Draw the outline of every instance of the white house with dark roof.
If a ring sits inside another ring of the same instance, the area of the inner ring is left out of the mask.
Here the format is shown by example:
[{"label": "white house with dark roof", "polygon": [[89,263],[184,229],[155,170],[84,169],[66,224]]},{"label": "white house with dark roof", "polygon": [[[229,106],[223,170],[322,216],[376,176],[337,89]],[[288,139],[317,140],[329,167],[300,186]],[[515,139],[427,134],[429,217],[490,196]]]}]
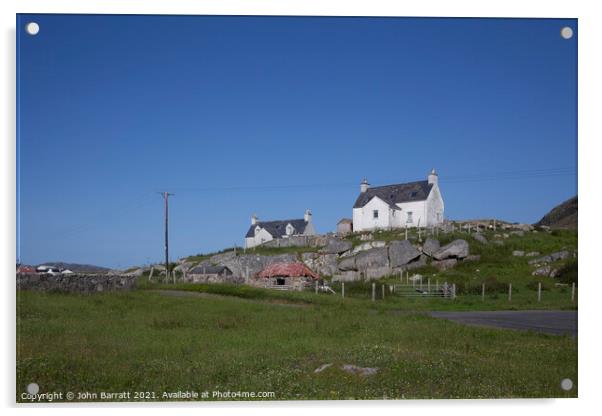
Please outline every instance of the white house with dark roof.
[{"label": "white house with dark roof", "polygon": [[438,184],[438,175],[433,168],[426,180],[407,183],[373,187],[371,187],[365,178],[360,185],[360,193],[353,207],[353,232],[380,229],[386,229],[410,227],[429,227],[443,223],[444,218],[444,204]]},{"label": "white house with dark roof", "polygon": [[306,210],[303,218],[299,219],[267,221],[259,221],[255,213],[251,219],[251,225],[245,237],[245,248],[251,248],[257,246],[277,238],[288,238],[292,236],[303,235],[316,235],[314,226],[312,222],[312,214],[310,210]]}]

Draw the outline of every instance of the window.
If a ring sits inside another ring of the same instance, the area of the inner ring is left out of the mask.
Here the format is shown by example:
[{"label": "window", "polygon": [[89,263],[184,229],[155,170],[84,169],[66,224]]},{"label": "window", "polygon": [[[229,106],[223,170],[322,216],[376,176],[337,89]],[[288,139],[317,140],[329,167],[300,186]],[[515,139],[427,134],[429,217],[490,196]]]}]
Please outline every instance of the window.
[{"label": "window", "polygon": [[377,210],[373,210],[373,217],[374,219],[378,219],[379,217],[379,211]]},{"label": "window", "polygon": [[282,286],[285,285],[285,279],[283,278],[277,278],[276,281],[276,285]]},{"label": "window", "polygon": [[261,229],[258,225],[255,229],[255,235],[259,234],[261,230]]},{"label": "window", "polygon": [[413,221],[413,212],[409,211],[407,213],[407,223],[412,223]]}]

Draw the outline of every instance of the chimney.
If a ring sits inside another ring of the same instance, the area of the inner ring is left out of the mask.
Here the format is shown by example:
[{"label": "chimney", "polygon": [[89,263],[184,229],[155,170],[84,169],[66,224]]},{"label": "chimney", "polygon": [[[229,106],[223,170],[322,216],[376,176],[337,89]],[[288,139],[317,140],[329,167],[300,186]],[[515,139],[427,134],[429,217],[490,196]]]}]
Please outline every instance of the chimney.
[{"label": "chimney", "polygon": [[307,209],[304,214],[304,221],[310,223],[312,219],[312,215],[311,210]]},{"label": "chimney", "polygon": [[366,178],[364,178],[360,185],[360,187],[361,193],[365,193],[368,190],[370,185],[369,184]]},{"label": "chimney", "polygon": [[438,176],[434,168],[433,168],[429,174],[428,177],[428,184],[438,184]]},{"label": "chimney", "polygon": [[251,218],[251,224],[254,225],[257,223],[258,218],[256,214],[253,214]]}]

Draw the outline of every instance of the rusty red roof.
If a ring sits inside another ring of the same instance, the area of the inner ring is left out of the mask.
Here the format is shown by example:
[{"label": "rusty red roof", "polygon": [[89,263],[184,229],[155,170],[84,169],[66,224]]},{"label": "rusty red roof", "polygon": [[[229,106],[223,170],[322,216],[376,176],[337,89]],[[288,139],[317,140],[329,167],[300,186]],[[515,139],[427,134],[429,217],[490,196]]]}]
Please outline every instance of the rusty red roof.
[{"label": "rusty red roof", "polygon": [[257,274],[258,277],[268,278],[271,277],[310,277],[314,279],[320,279],[319,275],[314,272],[310,269],[303,263],[275,263],[270,265]]}]

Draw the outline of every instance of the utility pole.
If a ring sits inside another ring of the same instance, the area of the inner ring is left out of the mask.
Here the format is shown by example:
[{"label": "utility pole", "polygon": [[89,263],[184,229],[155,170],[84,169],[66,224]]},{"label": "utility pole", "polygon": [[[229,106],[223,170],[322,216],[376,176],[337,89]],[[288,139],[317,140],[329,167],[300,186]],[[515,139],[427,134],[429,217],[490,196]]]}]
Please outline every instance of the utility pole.
[{"label": "utility pole", "polygon": [[[164,199],[164,213],[165,219],[164,217],[165,225],[165,262],[166,282],[169,278],[169,266],[168,231],[168,200],[169,196],[173,196],[174,194],[167,192],[160,192]],[[174,285],[175,283],[175,273],[174,276]]]}]

